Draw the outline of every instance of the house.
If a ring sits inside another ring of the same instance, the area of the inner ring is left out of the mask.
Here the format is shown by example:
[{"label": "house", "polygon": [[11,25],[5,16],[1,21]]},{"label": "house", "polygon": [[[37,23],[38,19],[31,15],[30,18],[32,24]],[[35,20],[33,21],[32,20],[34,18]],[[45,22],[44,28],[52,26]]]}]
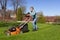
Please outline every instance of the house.
[{"label": "house", "polygon": [[[5,16],[4,20],[5,19],[6,20],[15,20],[16,18],[16,13],[15,15],[14,11],[10,10],[7,10]],[[3,20],[3,18],[2,13],[3,13],[1,9],[0,12],[0,20]]]},{"label": "house", "polygon": [[58,22],[60,22],[60,16],[56,17],[58,16],[46,16],[45,19],[46,19],[46,23],[50,23],[50,24]]}]

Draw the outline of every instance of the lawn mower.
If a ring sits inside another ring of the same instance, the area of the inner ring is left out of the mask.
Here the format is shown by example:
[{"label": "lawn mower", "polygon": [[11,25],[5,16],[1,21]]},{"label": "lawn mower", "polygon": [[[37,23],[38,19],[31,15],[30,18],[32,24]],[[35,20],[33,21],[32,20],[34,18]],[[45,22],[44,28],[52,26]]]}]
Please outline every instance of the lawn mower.
[{"label": "lawn mower", "polygon": [[22,33],[20,32],[24,33],[29,31],[28,28],[28,24],[26,24],[30,21],[31,17],[29,15],[29,14],[25,16],[25,20],[24,21],[26,22],[24,22],[19,25],[18,26],[9,28],[9,29],[4,32],[6,35],[14,35]]}]

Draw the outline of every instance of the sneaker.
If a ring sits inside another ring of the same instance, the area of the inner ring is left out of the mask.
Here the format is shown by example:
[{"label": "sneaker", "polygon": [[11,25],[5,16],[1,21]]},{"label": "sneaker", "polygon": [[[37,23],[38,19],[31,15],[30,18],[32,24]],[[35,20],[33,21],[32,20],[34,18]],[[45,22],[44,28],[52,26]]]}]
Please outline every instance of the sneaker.
[{"label": "sneaker", "polygon": [[31,30],[34,31],[38,31],[35,29]]}]

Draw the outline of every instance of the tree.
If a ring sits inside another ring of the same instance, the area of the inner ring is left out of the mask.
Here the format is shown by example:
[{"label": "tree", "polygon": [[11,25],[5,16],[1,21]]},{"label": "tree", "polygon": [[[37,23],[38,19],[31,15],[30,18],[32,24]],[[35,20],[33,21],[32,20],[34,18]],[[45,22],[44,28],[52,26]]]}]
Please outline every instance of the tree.
[{"label": "tree", "polygon": [[0,4],[3,14],[2,12],[3,20],[6,18],[4,18],[6,13],[7,1],[8,0],[0,0]]},{"label": "tree", "polygon": [[[25,1],[24,0],[11,0],[12,1],[12,4],[14,9],[14,13],[16,13],[16,20],[18,16],[20,16],[22,14],[18,15],[19,12],[17,11],[20,10],[23,13],[25,12],[25,5],[24,5],[26,3],[26,0]],[[18,8],[21,7],[21,10]],[[17,16],[18,15],[18,16]]]},{"label": "tree", "polygon": [[59,24],[60,26],[60,16],[56,16],[55,20],[55,24]]},{"label": "tree", "polygon": [[40,14],[37,21],[39,23],[45,23],[45,18],[42,11],[41,13],[40,11]]},{"label": "tree", "polygon": [[17,11],[18,7],[22,6],[23,5],[25,1],[23,0],[11,0],[12,2],[12,6],[13,4],[14,11],[16,14],[17,16]]},{"label": "tree", "polygon": [[23,13],[27,12],[26,11],[26,7],[24,6],[22,6],[20,7]]},{"label": "tree", "polygon": [[18,5],[19,0],[10,0],[12,1],[13,9],[14,7],[14,11],[17,15],[17,10],[19,3]]},{"label": "tree", "polygon": [[18,8],[17,15],[17,20],[20,21],[22,20],[23,14],[21,8]]}]

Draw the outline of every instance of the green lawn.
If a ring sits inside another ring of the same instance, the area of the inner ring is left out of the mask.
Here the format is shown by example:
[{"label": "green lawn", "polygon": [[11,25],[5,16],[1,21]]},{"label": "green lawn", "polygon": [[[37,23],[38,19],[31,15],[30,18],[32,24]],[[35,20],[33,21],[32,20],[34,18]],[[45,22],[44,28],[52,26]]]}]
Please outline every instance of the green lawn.
[{"label": "green lawn", "polygon": [[[0,40],[60,40],[60,25],[56,25],[48,24],[38,24],[40,23],[37,24],[39,29],[38,30],[38,31],[33,32],[32,29],[32,25],[33,24],[29,23],[29,30],[31,30],[27,33],[24,33],[12,36],[7,36],[4,34],[4,30],[8,29],[10,27],[5,26],[7,27],[0,27]],[[3,26],[4,26],[4,25],[3,24]]]}]

